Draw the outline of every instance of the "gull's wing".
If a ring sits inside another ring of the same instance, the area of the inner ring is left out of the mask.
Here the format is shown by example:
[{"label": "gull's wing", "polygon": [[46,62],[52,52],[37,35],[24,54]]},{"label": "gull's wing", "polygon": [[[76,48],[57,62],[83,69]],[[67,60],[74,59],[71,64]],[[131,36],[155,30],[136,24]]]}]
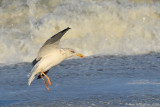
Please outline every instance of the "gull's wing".
[{"label": "gull's wing", "polygon": [[38,53],[38,56],[36,60],[38,60],[42,57],[53,51],[54,49],[58,48],[58,47],[60,40],[65,33],[70,29],[68,26],[67,28],[61,31],[54,35],[46,41],[40,49]]}]

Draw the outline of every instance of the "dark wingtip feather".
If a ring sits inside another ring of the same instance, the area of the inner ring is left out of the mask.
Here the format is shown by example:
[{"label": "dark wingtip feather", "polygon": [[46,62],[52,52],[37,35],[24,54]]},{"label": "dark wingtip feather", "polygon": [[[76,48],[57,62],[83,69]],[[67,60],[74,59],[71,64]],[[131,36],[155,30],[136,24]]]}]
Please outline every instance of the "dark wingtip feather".
[{"label": "dark wingtip feather", "polygon": [[67,29],[72,29],[69,27],[67,27]]},{"label": "dark wingtip feather", "polygon": [[70,29],[72,28],[68,27],[67,28],[61,31],[61,32],[65,32],[69,30]]},{"label": "dark wingtip feather", "polygon": [[38,61],[37,62],[36,57],[32,62],[32,66],[34,66]]}]

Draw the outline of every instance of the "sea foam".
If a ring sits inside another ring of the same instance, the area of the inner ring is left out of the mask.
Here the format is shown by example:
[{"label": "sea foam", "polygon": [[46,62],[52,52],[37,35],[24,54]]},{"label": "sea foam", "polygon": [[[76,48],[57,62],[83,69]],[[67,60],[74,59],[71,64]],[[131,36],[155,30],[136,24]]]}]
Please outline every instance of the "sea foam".
[{"label": "sea foam", "polygon": [[136,0],[71,0],[13,0],[12,3],[7,0],[1,0],[0,5],[0,44],[1,42],[0,51],[0,63],[6,63],[29,62],[36,57],[38,50],[47,39],[58,32],[68,27],[73,28],[68,31],[62,39],[60,45],[62,47],[72,48],[86,56],[97,55],[131,55],[144,54],[152,52],[160,52],[160,2],[155,0],[149,0],[151,1],[143,0],[140,1]]}]

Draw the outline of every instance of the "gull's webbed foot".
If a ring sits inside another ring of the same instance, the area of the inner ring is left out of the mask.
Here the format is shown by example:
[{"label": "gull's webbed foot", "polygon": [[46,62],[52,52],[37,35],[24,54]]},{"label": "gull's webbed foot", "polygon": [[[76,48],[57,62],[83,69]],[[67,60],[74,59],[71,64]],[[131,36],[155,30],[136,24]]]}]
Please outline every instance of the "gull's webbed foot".
[{"label": "gull's webbed foot", "polygon": [[49,91],[48,83],[46,81],[43,77],[41,73],[40,75],[42,79],[43,79],[46,86],[46,89]]},{"label": "gull's webbed foot", "polygon": [[51,85],[51,82],[49,77],[45,74],[44,73],[42,70],[41,72],[46,78],[49,85]]}]

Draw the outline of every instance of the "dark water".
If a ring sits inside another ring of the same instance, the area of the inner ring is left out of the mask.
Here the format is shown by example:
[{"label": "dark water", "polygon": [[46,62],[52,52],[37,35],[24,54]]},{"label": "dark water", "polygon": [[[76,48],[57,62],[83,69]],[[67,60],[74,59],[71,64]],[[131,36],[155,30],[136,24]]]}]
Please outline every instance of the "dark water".
[{"label": "dark water", "polygon": [[48,74],[52,83],[49,93],[45,88],[43,80],[34,80],[30,87],[27,86],[27,82],[28,80],[27,75],[31,69],[31,63],[21,63],[13,65],[7,65],[1,64],[0,71],[0,106],[39,106],[60,107],[64,106],[73,107],[89,107],[104,107],[108,106],[115,107],[126,107],[130,106],[137,107],[141,107],[160,106],[160,54],[146,54],[148,55],[126,56],[99,56],[89,57],[81,59],[77,59],[67,60],[51,69],[51,70]]}]

